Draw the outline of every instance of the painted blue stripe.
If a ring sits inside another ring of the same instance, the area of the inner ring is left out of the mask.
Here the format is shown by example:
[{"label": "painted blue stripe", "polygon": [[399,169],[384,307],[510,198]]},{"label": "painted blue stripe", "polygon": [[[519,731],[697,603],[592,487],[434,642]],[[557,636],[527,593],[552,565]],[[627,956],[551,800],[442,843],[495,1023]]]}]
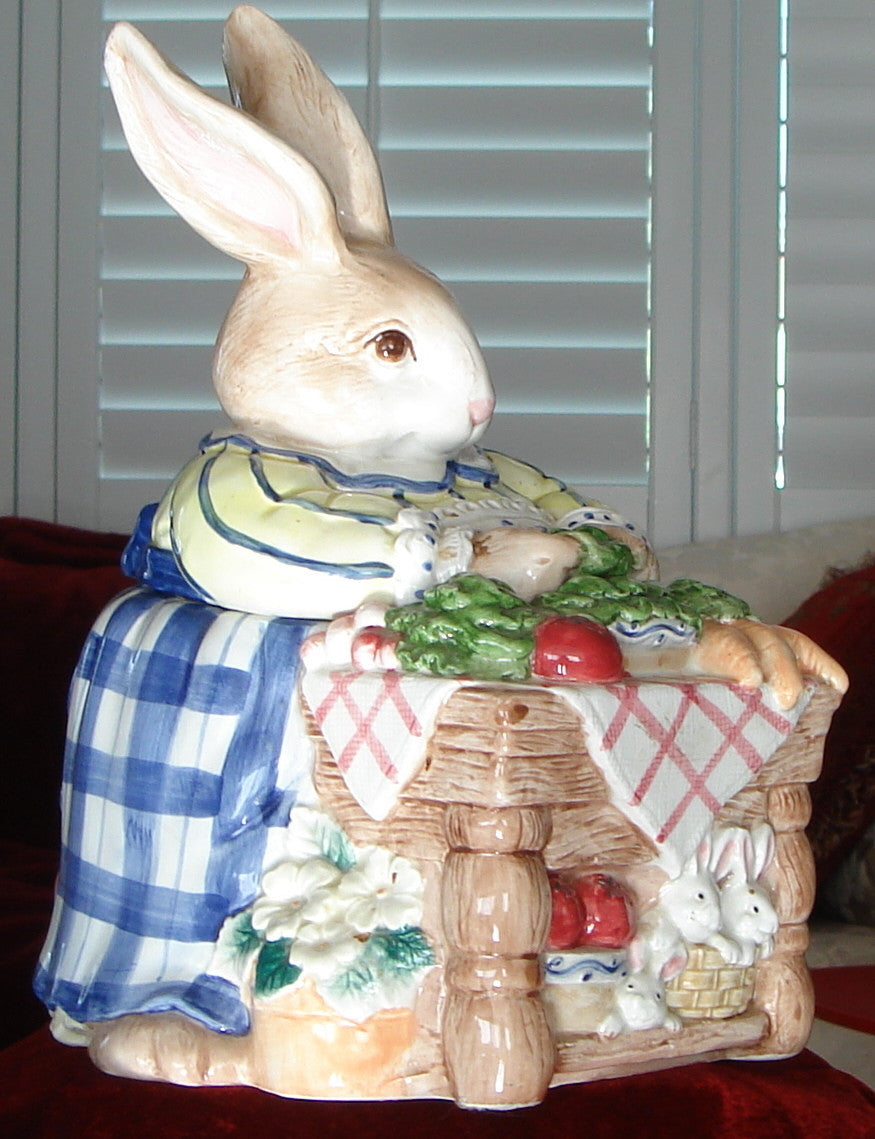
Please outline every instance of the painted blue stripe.
[{"label": "painted blue stripe", "polygon": [[201,441],[200,449],[203,454],[213,448],[228,444],[233,444],[248,452],[293,459],[314,467],[329,477],[335,485],[355,489],[390,489],[398,492],[425,495],[438,494],[451,488],[453,481],[453,463],[448,463],[444,477],[439,480],[417,480],[387,473],[373,472],[350,474],[341,470],[324,458],[305,452],[275,448],[259,444],[247,436],[234,434],[225,436],[207,436]]},{"label": "painted blue stripe", "polygon": [[151,504],[141,509],[135,529],[122,555],[122,568],[125,573],[150,588],[160,593],[198,601],[210,601],[211,597],[202,590],[188,577],[175,552],[152,545],[152,531],[157,504]]},{"label": "painted blue stripe", "polygon": [[221,519],[213,504],[209,490],[209,478],[212,467],[220,456],[212,456],[204,465],[199,478],[198,497],[200,508],[206,522],[224,541],[262,555],[266,555],[283,563],[351,579],[384,578],[391,577],[394,571],[389,564],[381,562],[350,563],[330,562],[302,557],[258,540],[230,526]]},{"label": "painted blue stripe", "polygon": [[51,1008],[59,1006],[79,1022],[96,1022],[131,1013],[179,1011],[195,1017],[212,1030],[241,1035],[249,1030],[250,1022],[249,1013],[236,987],[224,978],[203,974],[191,981],[167,981],[149,984],[136,984],[99,980],[85,986],[54,978],[39,965],[34,978],[34,989],[38,997]]},{"label": "painted blue stripe", "polygon": [[104,752],[80,742],[77,746],[76,762],[71,772],[72,788],[78,794],[90,794],[136,811],[151,812],[160,806],[161,815],[200,818],[214,817],[220,808],[221,782],[218,776],[194,768],[168,766],[155,759],[141,759],[131,756],[122,757]]},{"label": "painted blue stripe", "polygon": [[217,714],[237,714],[243,704],[249,684],[248,675],[241,670],[225,666],[192,664],[190,660],[180,659],[168,644],[168,651],[155,650],[147,654],[104,637],[90,672],[93,684],[100,689],[126,695],[142,702]]},{"label": "painted blue stripe", "polygon": [[395,520],[388,514],[371,514],[323,506],[302,496],[295,496],[293,500],[286,498],[273,488],[264,470],[264,464],[259,454],[251,454],[249,458],[250,469],[257,484],[265,497],[278,504],[291,504],[300,509],[334,518],[346,519],[368,525],[387,526]]},{"label": "painted blue stripe", "polygon": [[276,788],[278,765],[291,701],[295,699],[296,681],[300,658],[300,646],[310,627],[309,623],[285,619],[271,620],[251,663],[252,682],[248,704],[242,712],[223,765],[222,801],[214,823],[211,855],[206,877],[206,889],[228,897],[230,913],[248,904],[257,894],[268,825],[285,825],[294,802],[294,793]]},{"label": "painted blue stripe", "polygon": [[[148,883],[92,865],[68,848],[64,851],[58,882],[58,894],[72,909],[114,926],[119,930],[142,937],[167,938],[181,942],[213,942],[228,912],[226,898],[210,893],[194,894]],[[127,846],[146,844],[153,831],[155,819],[141,814],[139,828],[127,827]],[[110,968],[109,974],[122,975],[127,971],[118,973]]]}]

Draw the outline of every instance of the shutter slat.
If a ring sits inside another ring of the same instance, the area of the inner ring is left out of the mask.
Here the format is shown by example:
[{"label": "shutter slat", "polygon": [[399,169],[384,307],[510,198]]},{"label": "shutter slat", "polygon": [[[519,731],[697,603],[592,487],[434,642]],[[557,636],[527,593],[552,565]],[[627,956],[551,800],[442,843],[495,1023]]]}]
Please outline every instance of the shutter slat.
[{"label": "shutter slat", "polygon": [[531,407],[535,399],[538,412],[577,411],[584,407],[590,414],[645,414],[647,405],[646,362],[640,349],[610,348],[606,349],[518,348],[486,348],[484,355],[497,392],[499,410],[509,412]]},{"label": "shutter slat", "polygon": [[646,155],[631,152],[529,151],[503,152],[456,151],[450,156],[437,151],[389,151],[381,157],[390,205],[396,215],[425,214],[433,216],[507,215],[517,217],[647,217],[649,201]]},{"label": "shutter slat", "polygon": [[646,341],[647,291],[645,285],[603,284],[562,285],[537,283],[525,284],[494,282],[488,284],[455,282],[453,291],[484,346],[599,347],[644,347]]},{"label": "shutter slat", "polygon": [[792,413],[801,416],[835,415],[850,416],[859,413],[875,419],[875,351],[847,351],[842,348],[832,351],[825,349],[790,354],[788,366],[793,379],[789,396]]},{"label": "shutter slat", "polygon": [[649,59],[646,47],[648,20],[554,20],[542,22],[536,19],[442,20],[391,19],[384,19],[381,35],[382,57],[381,82],[389,86],[417,84],[438,87],[463,83],[485,86],[498,85],[648,86],[649,82]]},{"label": "shutter slat", "polygon": [[796,488],[875,490],[875,463],[873,459],[873,440],[875,436],[875,416],[832,416],[820,415],[812,418],[789,416],[787,423],[787,441],[785,445],[785,459],[788,481]]},{"label": "shutter slat", "polygon": [[559,87],[537,88],[497,85],[489,87],[424,87],[398,86],[385,88],[381,101],[381,146],[384,150],[420,147],[424,138],[434,149],[477,147],[517,150],[531,148],[635,149],[647,152],[649,145],[649,117],[646,87],[615,88],[585,87]]},{"label": "shutter slat", "polygon": [[[875,84],[870,63],[875,52],[875,27],[871,3],[842,0],[826,5],[796,0],[790,6],[790,73],[787,259],[787,362],[784,449],[786,488],[782,493],[782,518],[786,525],[823,517],[860,513],[860,493],[875,489],[875,321],[871,318],[875,308],[875,172],[870,156],[875,142]],[[875,499],[870,498],[868,513],[875,511]],[[806,496],[809,514],[803,517]]]},{"label": "shutter slat", "polygon": [[804,224],[794,224],[793,231],[791,272],[793,287],[816,284],[823,281],[844,285],[848,284],[871,285],[875,260],[875,218],[850,221],[840,218],[806,219]]},{"label": "shutter slat", "polygon": [[[460,279],[542,281],[595,281],[646,282],[648,273],[644,219],[577,219],[571,228],[565,219],[529,219],[523,228],[515,218],[401,218],[395,226],[396,243],[401,250],[448,282]],[[243,272],[240,263],[218,252],[175,215],[168,218],[140,217],[106,218],[104,222],[104,278],[111,279],[175,278],[193,280],[239,280]]]},{"label": "shutter slat", "polygon": [[484,439],[486,446],[523,458],[571,484],[588,486],[594,483],[639,483],[641,467],[646,457],[646,421],[643,415],[615,416],[560,413],[556,415],[540,413],[536,416],[498,412]]}]

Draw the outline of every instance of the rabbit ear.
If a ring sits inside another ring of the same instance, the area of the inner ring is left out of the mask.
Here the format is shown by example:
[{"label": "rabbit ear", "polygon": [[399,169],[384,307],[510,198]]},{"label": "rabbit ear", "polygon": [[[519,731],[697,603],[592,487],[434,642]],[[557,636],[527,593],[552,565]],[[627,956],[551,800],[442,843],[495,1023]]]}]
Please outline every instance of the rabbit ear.
[{"label": "rabbit ear", "polygon": [[326,182],[335,198],[339,223],[345,235],[391,246],[393,239],[381,174],[372,147],[346,99],[298,43],[270,18],[254,7],[242,4],[233,11],[225,24],[224,61],[233,100],[311,162]]},{"label": "rabbit ear", "polygon": [[719,882],[733,874],[742,878],[746,877],[747,861],[747,849],[749,841],[747,833],[743,828],[732,826],[716,832],[714,836],[714,844],[711,859],[711,868],[714,878]]},{"label": "rabbit ear", "polygon": [[709,871],[712,854],[712,840],[710,834],[706,833],[701,840],[694,855],[690,861],[691,868],[698,873]]},{"label": "rabbit ear", "polygon": [[762,873],[772,860],[775,852],[775,836],[772,828],[768,823],[763,823],[751,832],[752,862],[751,880],[759,878]]},{"label": "rabbit ear", "polygon": [[246,115],[212,98],[170,65],[140,33],[128,24],[118,24],[106,42],[105,66],[130,149],[139,166],[161,195],[198,232],[217,247],[250,265],[268,261],[336,262],[345,250],[330,192],[310,164]]}]

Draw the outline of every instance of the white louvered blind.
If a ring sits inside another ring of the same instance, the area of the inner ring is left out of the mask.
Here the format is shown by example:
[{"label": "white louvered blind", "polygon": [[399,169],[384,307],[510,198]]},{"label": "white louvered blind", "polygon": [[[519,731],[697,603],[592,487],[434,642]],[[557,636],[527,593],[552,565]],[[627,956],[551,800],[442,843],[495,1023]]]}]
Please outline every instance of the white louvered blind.
[{"label": "white louvered blind", "polygon": [[789,122],[786,316],[787,348],[784,447],[785,486],[781,494],[781,523],[786,527],[829,516],[851,517],[875,512],[875,69],[875,9],[869,0],[789,0]]},{"label": "white louvered blind", "polygon": [[[481,341],[499,394],[499,410],[486,442],[543,466],[641,518],[647,503],[650,23],[649,0],[522,0],[439,3],[435,0],[331,0],[310,4],[285,1],[262,5],[300,39],[344,91],[378,146],[400,249],[440,275],[457,296]],[[126,151],[109,94],[105,93],[101,359],[102,363],[100,525],[126,528],[141,503],[156,497],[219,416],[210,383],[210,354],[215,335],[242,270],[190,232],[146,184]],[[184,71],[216,94],[224,88],[219,45],[228,3],[105,0],[104,20],[130,19]]]}]

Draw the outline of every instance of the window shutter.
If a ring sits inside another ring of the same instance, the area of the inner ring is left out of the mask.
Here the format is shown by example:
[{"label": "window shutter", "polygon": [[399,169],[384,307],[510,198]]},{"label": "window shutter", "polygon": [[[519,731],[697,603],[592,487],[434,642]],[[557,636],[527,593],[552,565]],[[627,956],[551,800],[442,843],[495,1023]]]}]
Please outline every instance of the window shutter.
[{"label": "window shutter", "polygon": [[[331,0],[318,4],[271,4],[269,12],[306,46],[344,91],[377,144],[400,249],[438,274],[456,295],[481,342],[498,392],[499,410],[485,442],[540,465],[641,518],[646,511],[650,96],[650,7],[648,0],[438,3],[434,0],[385,0],[370,13],[366,0]],[[101,525],[126,527],[141,504],[157,497],[206,431],[221,421],[210,383],[211,345],[241,275],[240,265],[209,248],[150,190],[126,150],[109,93],[104,90],[102,264]],[[185,72],[216,94],[224,90],[219,48],[227,2],[108,2],[104,20],[130,19]]]},{"label": "window shutter", "polygon": [[875,512],[875,268],[875,167],[871,161],[875,140],[875,22],[871,0],[789,0],[789,146],[787,182],[786,365],[786,415],[783,450],[784,467],[781,515],[785,528],[829,516],[851,517]]}]

